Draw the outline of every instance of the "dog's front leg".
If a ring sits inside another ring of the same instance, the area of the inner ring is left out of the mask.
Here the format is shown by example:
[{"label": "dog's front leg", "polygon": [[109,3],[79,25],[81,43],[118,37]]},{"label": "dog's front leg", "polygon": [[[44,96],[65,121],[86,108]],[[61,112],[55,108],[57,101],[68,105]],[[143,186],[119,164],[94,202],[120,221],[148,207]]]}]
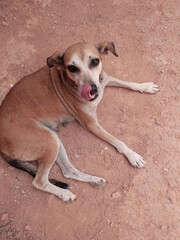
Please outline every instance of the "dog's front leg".
[{"label": "dog's front leg", "polygon": [[81,181],[86,182],[92,183],[94,185],[104,185],[106,182],[106,180],[102,178],[84,173],[80,171],[73,166],[71,162],[70,162],[65,149],[61,141],[59,139],[59,152],[56,161],[59,166],[60,167],[62,171],[64,176],[68,178],[70,178]]},{"label": "dog's front leg", "polygon": [[126,88],[136,91],[138,91],[142,93],[144,92],[154,94],[152,93],[157,93],[155,92],[159,91],[158,85],[157,85],[152,82],[139,83],[129,82],[123,81],[116,78],[110,76],[106,76],[106,86],[110,86]]},{"label": "dog's front leg", "polygon": [[139,168],[140,168],[144,167],[145,163],[145,162],[140,155],[135,152],[127,147],[127,145],[123,142],[117,139],[113,136],[103,129],[97,121],[98,120],[93,119],[93,120],[86,124],[87,129],[95,135],[100,138],[112,145],[117,149],[117,151],[125,155],[127,159],[128,159],[132,166]]}]

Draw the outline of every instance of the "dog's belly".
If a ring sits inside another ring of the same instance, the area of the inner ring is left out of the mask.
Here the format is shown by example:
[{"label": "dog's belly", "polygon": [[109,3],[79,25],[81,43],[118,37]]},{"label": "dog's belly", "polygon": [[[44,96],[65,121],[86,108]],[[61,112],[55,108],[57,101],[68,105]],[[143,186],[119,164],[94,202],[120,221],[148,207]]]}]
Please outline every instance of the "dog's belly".
[{"label": "dog's belly", "polygon": [[57,121],[49,120],[45,119],[47,120],[41,120],[41,123],[48,128],[56,132],[60,131],[61,126],[64,127],[66,127],[68,123],[69,123],[75,120],[75,118],[74,117],[69,115],[69,116],[60,117]]}]

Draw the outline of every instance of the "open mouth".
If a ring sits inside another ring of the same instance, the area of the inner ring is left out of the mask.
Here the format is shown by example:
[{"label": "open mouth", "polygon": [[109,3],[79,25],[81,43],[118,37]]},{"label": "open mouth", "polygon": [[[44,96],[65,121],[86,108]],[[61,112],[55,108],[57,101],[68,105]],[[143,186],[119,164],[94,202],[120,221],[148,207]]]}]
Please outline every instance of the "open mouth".
[{"label": "open mouth", "polygon": [[89,83],[85,84],[80,88],[80,93],[81,97],[82,97],[87,100],[90,101],[91,101],[95,100],[98,96],[97,89],[96,85],[92,84],[94,85],[90,85]]}]

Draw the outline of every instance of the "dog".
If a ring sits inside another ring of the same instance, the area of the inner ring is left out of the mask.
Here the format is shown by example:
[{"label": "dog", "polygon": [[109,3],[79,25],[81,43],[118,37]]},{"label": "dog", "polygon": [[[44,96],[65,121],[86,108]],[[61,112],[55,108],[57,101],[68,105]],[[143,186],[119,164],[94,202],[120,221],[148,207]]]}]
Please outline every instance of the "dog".
[{"label": "dog", "polygon": [[[152,82],[140,83],[126,82],[107,75],[102,66],[103,55],[107,55],[109,51],[115,56],[118,57],[115,47],[114,42],[106,42],[95,45],[88,43],[78,43],[71,46],[63,53],[56,52],[51,56],[47,58],[47,65],[36,72],[24,77],[16,84],[12,88],[6,96],[0,107],[0,151],[2,155],[10,165],[23,170],[34,176],[33,186],[41,190],[55,195],[64,201],[69,202],[73,201],[76,197],[69,189],[68,185],[53,179],[48,179],[49,172],[55,161],[62,170],[64,177],[90,183],[96,185],[104,185],[106,180],[99,177],[86,174],[75,168],[69,160],[65,149],[57,134],[61,127],[66,125],[76,119],[80,125],[101,139],[107,142],[116,148],[118,152],[124,154],[133,167],[144,168],[145,162],[139,154],[128,148],[126,144],[117,139],[102,128],[98,121],[96,113],[97,107],[103,96],[104,88],[108,86],[127,88],[136,91],[154,94],[159,90],[157,85]],[[36,165],[32,164],[35,160],[38,164]]]}]

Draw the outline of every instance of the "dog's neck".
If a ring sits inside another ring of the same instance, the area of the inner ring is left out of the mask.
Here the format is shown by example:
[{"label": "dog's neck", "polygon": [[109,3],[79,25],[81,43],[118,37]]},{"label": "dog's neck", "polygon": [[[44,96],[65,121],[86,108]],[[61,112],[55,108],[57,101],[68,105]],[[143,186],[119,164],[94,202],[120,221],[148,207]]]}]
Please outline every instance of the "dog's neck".
[{"label": "dog's neck", "polygon": [[[76,98],[79,102],[81,104],[83,103],[78,99],[80,99],[77,94],[77,92],[75,95],[75,90],[73,94],[69,94],[70,92],[70,88],[69,90],[68,84],[64,84],[65,80],[66,79],[62,80],[63,76],[61,77],[59,70],[58,70],[54,67],[53,66],[50,70],[51,79],[52,83],[53,86],[57,96],[62,104],[69,113],[72,116],[79,121],[82,126],[84,125],[80,117],[79,111]],[[76,105],[74,104],[76,101]],[[72,92],[72,87],[71,90]]]},{"label": "dog's neck", "polygon": [[102,78],[100,79],[101,85],[101,93],[99,97],[95,101],[89,102],[81,97],[80,96],[78,90],[78,88],[72,80],[68,78],[67,74],[65,74],[63,70],[60,70],[55,67],[50,68],[51,79],[52,83],[57,96],[68,112],[79,121],[82,126],[84,126],[85,125],[81,116],[83,113],[92,115],[92,114],[96,112],[97,107],[102,98],[103,93],[105,85],[106,85],[106,79],[104,69],[102,72],[100,77]]},{"label": "dog's neck", "polygon": [[76,99],[78,96],[78,102],[79,100],[78,87],[75,83],[75,82],[70,79],[67,74],[66,71],[60,69],[58,72],[59,72],[59,77],[61,81],[62,79],[63,84],[70,93],[71,91],[72,96],[73,94]]},{"label": "dog's neck", "polygon": [[68,111],[71,115],[76,116],[76,112],[71,102],[71,98],[70,100],[67,96],[73,96],[68,94],[69,90],[62,80],[61,76],[60,75],[59,70],[58,70],[54,67],[50,69],[51,79],[54,89],[58,97],[64,106]]}]

